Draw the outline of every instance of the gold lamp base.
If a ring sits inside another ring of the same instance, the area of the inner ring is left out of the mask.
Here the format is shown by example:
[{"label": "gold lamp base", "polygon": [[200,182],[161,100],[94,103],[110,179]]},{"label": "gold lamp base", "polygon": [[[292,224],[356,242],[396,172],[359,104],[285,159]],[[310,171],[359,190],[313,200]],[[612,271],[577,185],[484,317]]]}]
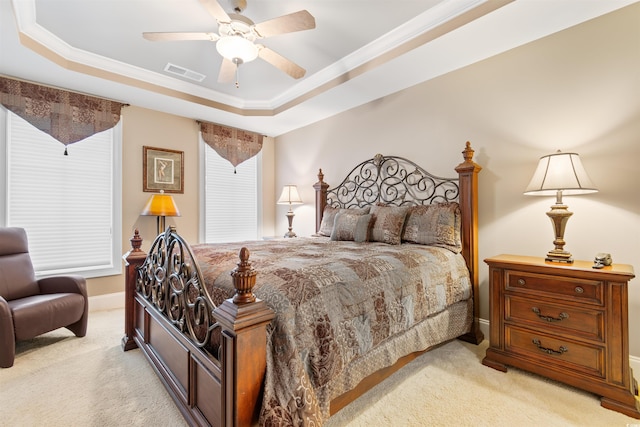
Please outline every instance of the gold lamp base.
[{"label": "gold lamp base", "polygon": [[546,258],[545,256],[545,261],[555,262],[568,263],[573,263],[572,254],[566,251],[558,251],[552,250],[548,252]]},{"label": "gold lamp base", "polygon": [[551,211],[547,212],[547,216],[551,219],[555,234],[555,238],[554,242],[555,248],[547,253],[546,261],[566,263],[573,263],[572,254],[562,248],[565,246],[564,234],[565,228],[569,218],[573,213],[567,210],[567,206],[561,203],[561,199],[551,207]]}]

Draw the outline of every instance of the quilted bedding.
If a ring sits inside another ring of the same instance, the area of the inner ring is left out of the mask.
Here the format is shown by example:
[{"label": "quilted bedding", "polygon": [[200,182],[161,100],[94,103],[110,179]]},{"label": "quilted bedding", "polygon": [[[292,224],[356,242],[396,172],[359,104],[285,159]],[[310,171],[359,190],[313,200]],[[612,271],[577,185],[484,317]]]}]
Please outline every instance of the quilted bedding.
[{"label": "quilted bedding", "polygon": [[364,377],[395,362],[398,358],[415,351],[422,350],[466,333],[470,328],[472,317],[471,283],[463,257],[443,248],[413,244],[390,245],[376,242],[358,243],[347,241],[335,241],[322,237],[313,237],[208,245],[193,245],[192,249],[210,293],[217,304],[234,294],[230,273],[238,261],[238,249],[243,246],[249,248],[251,265],[258,271],[255,293],[277,313],[267,332],[267,368],[260,424],[271,426],[320,426],[328,419],[331,400],[356,386]]}]

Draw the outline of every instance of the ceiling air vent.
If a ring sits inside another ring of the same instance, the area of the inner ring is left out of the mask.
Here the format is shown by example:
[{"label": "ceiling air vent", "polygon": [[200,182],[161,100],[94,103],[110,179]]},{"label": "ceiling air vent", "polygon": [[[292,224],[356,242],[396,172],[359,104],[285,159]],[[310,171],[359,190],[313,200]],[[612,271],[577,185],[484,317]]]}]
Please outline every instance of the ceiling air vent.
[{"label": "ceiling air vent", "polygon": [[206,76],[202,74],[196,72],[174,64],[168,63],[167,64],[164,69],[164,71],[186,78],[190,79],[195,81],[202,82]]}]

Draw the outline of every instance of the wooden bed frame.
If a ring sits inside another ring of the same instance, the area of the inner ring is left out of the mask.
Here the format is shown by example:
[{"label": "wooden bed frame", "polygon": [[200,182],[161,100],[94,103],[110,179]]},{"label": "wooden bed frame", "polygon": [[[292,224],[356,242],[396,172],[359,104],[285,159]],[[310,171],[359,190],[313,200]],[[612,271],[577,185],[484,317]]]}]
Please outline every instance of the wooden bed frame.
[{"label": "wooden bed frame", "polygon": [[[273,311],[252,293],[257,273],[251,266],[248,250],[240,249],[238,266],[231,273],[236,291],[235,296],[214,307],[202,281],[199,268],[192,256],[188,244],[171,228],[156,238],[148,255],[141,250],[142,239],[136,229],[131,241],[132,249],[125,254],[125,333],[121,343],[124,351],[140,348],[151,364],[188,423],[200,426],[247,426],[257,424],[261,401],[261,392],[266,364],[266,327],[274,316]],[[477,209],[478,198],[477,176],[481,168],[473,160],[473,151],[468,141],[463,152],[464,161],[454,169],[459,173],[456,188],[462,215],[461,234],[462,252],[470,272],[472,284],[474,318],[470,332],[458,338],[477,344],[484,339],[478,323],[479,300],[478,292]],[[406,356],[393,365],[366,378],[353,390],[331,401],[331,414],[336,412],[370,388],[425,351]],[[316,231],[319,230],[328,197],[332,207],[336,203],[320,169],[316,185]],[[216,356],[204,350],[213,328],[219,328],[220,341]],[[427,175],[432,179],[449,182],[455,181]],[[172,298],[163,300],[159,295],[169,293]],[[148,268],[147,258],[155,264],[153,269]],[[168,317],[163,311],[172,313]]]}]

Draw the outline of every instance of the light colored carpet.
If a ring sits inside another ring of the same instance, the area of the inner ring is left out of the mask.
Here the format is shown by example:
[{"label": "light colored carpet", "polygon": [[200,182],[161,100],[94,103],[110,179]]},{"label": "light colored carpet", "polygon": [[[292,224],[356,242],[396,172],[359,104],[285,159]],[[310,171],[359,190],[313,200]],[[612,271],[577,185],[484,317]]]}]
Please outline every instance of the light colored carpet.
[{"label": "light colored carpet", "polygon": [[[505,374],[480,364],[488,342],[479,346],[453,341],[420,357],[341,411],[329,420],[326,427],[430,426],[617,426],[640,425],[640,421],[600,407],[598,397],[512,368]],[[64,329],[19,344],[16,362],[12,368],[0,369],[0,426],[172,426],[184,426],[185,422],[150,366],[138,349],[124,353],[120,346],[123,328],[123,309],[90,313],[88,335],[80,340]]]}]

